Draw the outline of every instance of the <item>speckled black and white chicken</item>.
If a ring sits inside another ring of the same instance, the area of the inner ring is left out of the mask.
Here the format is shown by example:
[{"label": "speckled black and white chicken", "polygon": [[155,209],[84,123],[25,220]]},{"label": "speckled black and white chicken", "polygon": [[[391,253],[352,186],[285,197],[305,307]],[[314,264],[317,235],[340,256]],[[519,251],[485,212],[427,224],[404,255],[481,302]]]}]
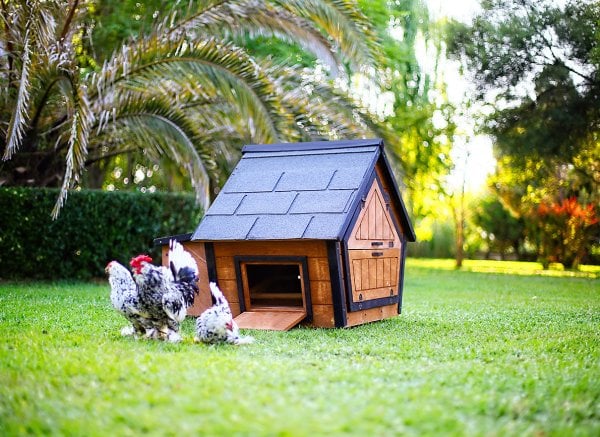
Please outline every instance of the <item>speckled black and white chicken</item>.
[{"label": "speckled black and white chicken", "polygon": [[116,261],[110,261],[105,269],[111,287],[110,298],[111,302],[114,308],[124,316],[131,324],[131,325],[122,328],[121,333],[124,336],[128,336],[133,335],[137,337],[146,336],[147,330],[152,328],[152,322],[141,314],[140,303],[137,285],[128,269]]},{"label": "speckled black and white chicken", "polygon": [[196,336],[194,340],[197,342],[210,343],[219,343],[223,342],[237,345],[251,343],[255,340],[249,336],[241,336],[237,325],[233,318],[229,304],[219,287],[213,281],[209,285],[213,305],[204,311],[196,320]]},{"label": "speckled black and white chicken", "polygon": [[181,341],[180,325],[187,313],[187,308],[191,307],[199,290],[197,285],[198,277],[198,267],[192,255],[179,243],[171,239],[168,255],[169,267],[153,265],[151,258],[146,255],[140,255],[132,259],[130,263],[133,271],[133,277],[138,288],[139,304],[140,312],[151,321],[152,327],[147,333],[148,337],[176,342]]}]

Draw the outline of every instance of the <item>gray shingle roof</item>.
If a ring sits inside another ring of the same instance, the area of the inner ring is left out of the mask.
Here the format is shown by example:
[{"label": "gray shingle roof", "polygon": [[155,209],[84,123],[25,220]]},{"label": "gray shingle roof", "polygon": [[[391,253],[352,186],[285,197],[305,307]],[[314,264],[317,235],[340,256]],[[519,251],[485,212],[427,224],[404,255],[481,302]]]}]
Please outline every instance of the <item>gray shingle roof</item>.
[{"label": "gray shingle roof", "polygon": [[370,177],[383,146],[381,140],[346,141],[245,146],[241,159],[193,235],[191,240],[207,240],[316,239],[340,239],[358,202],[358,196]]}]

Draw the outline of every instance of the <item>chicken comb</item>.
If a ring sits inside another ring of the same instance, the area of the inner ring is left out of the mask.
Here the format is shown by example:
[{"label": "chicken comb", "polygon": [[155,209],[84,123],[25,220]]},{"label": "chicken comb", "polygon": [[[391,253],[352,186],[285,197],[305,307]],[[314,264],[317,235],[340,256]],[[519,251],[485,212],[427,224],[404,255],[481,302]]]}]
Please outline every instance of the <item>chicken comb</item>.
[{"label": "chicken comb", "polygon": [[141,267],[141,263],[144,262],[151,263],[153,259],[149,256],[145,254],[141,254],[131,259],[130,264],[131,267],[135,269],[140,269]]}]

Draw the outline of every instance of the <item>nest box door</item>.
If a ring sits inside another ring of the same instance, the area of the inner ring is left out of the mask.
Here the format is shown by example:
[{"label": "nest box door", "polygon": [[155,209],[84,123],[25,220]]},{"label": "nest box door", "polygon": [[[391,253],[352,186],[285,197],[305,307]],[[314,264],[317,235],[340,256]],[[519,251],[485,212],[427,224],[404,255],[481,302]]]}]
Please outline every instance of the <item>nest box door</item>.
[{"label": "nest box door", "polygon": [[350,286],[348,290],[349,305],[351,311],[360,310],[399,302],[399,285],[401,258],[401,241],[389,208],[389,199],[375,177],[347,242],[347,263]]}]

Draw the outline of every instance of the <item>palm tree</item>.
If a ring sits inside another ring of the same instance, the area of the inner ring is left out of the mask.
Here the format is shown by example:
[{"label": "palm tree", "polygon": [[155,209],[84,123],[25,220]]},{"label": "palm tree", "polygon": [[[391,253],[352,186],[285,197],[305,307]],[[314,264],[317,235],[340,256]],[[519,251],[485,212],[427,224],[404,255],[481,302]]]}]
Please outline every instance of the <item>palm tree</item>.
[{"label": "palm tree", "polygon": [[375,37],[353,0],[270,1],[266,0],[228,1],[201,1],[180,18],[173,12],[146,34],[124,43],[102,66],[85,75],[81,73],[82,36],[86,23],[86,3],[78,0],[18,1],[0,0],[2,16],[0,42],[0,91],[1,135],[5,138],[0,166],[0,184],[15,185],[61,186],[60,194],[52,214],[56,217],[66,198],[68,189],[81,182],[85,169],[97,168],[117,156],[128,155],[133,161],[174,163],[187,175],[200,200],[207,201],[210,184],[218,185],[236,160],[242,143],[266,143],[347,135],[363,135],[376,126],[353,101],[331,84],[313,79],[307,71],[252,57],[237,41],[257,35],[268,35],[296,43],[319,58],[329,69],[330,79],[374,63],[378,55]]}]

